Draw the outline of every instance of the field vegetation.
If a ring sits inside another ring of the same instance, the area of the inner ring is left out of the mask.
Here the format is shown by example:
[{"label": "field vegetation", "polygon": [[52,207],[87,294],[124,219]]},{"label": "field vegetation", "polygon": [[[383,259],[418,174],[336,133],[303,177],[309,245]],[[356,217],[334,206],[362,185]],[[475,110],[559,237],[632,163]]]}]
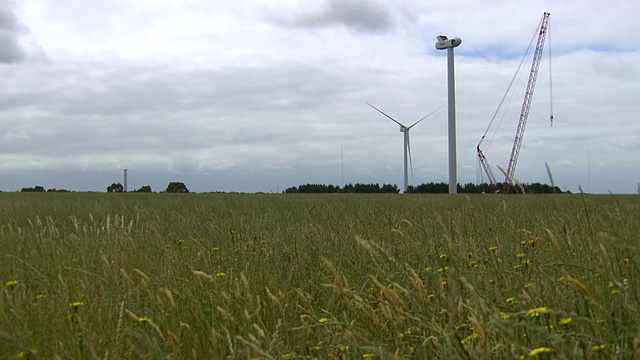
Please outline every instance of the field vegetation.
[{"label": "field vegetation", "polygon": [[1,193],[0,210],[0,358],[126,359],[131,358],[186,359],[282,359],[286,358],[351,359],[414,359],[640,358],[639,236],[640,198],[633,196],[546,195],[448,195],[160,194]]}]

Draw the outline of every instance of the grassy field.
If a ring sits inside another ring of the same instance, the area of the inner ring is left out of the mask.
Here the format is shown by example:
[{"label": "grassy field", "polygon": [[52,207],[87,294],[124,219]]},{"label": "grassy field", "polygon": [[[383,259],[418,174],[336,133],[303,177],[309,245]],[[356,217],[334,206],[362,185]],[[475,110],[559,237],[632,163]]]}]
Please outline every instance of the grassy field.
[{"label": "grassy field", "polygon": [[638,283],[640,272],[640,196],[535,195],[521,196],[352,195],[40,194],[2,193],[0,199],[0,359],[24,358],[109,359],[138,358],[204,359],[287,358],[352,359],[433,358],[586,358],[640,358],[640,301]]}]

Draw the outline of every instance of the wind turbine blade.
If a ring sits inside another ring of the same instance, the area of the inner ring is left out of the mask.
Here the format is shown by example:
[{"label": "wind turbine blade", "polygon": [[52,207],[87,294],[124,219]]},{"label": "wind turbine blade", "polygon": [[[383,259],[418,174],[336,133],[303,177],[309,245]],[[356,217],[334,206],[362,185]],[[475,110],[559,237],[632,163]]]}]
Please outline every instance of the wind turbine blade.
[{"label": "wind turbine blade", "polygon": [[407,139],[407,144],[409,160],[411,176],[412,180],[413,178],[413,174],[412,157],[411,153],[410,140],[409,132],[408,129],[406,133]]},{"label": "wind turbine blade", "polygon": [[407,128],[410,129],[414,126],[421,122],[422,120],[426,119],[426,118],[434,113],[443,107],[444,106],[441,106],[439,107],[433,111],[426,115],[422,118],[414,123],[410,126]]},{"label": "wind turbine blade", "polygon": [[405,126],[396,120],[379,109],[372,105],[368,103],[367,103],[368,105],[382,114],[388,118],[402,127],[406,127]]}]

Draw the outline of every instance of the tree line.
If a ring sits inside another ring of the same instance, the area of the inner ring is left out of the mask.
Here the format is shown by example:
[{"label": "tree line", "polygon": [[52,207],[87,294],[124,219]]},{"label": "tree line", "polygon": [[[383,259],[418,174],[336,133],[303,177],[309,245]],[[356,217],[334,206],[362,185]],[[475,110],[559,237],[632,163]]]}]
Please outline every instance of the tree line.
[{"label": "tree line", "polygon": [[355,184],[348,184],[341,188],[340,186],[320,184],[306,184],[292,187],[285,189],[284,193],[399,193],[400,191],[396,184],[369,184],[357,183]]},{"label": "tree line", "polygon": [[[164,192],[169,193],[189,193],[187,186],[182,182],[170,182]],[[63,189],[57,189],[53,188],[44,190],[46,189],[43,186],[37,185],[33,187],[25,187],[20,190],[20,192],[70,192],[69,190]],[[124,186],[120,183],[113,183],[106,187],[106,192],[113,193],[120,193],[124,192]],[[132,191],[136,193],[153,193],[152,189],[150,185],[144,185],[137,189]]]},{"label": "tree line", "polygon": [[[170,182],[164,192],[169,193],[188,193],[190,192],[187,187],[183,182]],[[106,188],[107,192],[124,192],[124,186],[120,183],[113,183]],[[143,193],[153,193],[152,189],[150,185],[145,185],[137,189],[132,192]]]},{"label": "tree line", "polygon": [[[283,192],[288,193],[399,193],[400,190],[396,184],[348,184],[343,187],[329,184],[306,184],[288,188]],[[547,193],[562,193],[562,190],[556,186],[539,183],[532,183],[528,184],[520,184],[517,186],[512,186],[510,192],[515,193],[540,194]],[[418,193],[447,194],[449,191],[449,184],[445,182],[430,182],[417,185],[412,185],[408,186],[407,193]],[[491,185],[486,183],[481,184],[468,183],[457,185],[457,193],[493,193]],[[497,187],[503,187],[500,182]]]},{"label": "tree line", "polygon": [[54,188],[46,189],[42,186],[35,186],[33,187],[26,187],[21,189],[21,192],[70,192],[69,190],[63,189],[58,189]]},{"label": "tree line", "polygon": [[[288,188],[283,192],[288,194],[295,193],[375,193],[388,194],[399,193],[400,190],[396,184],[360,183],[353,184],[349,183],[342,187],[330,184],[305,184]],[[559,187],[536,182],[528,184],[526,183],[510,187],[510,193],[542,194],[549,193],[564,193]],[[407,190],[407,193],[419,193],[446,194],[450,191],[448,183],[442,182],[430,182],[417,185],[410,185]],[[463,185],[457,184],[457,193],[493,193],[491,185],[486,183],[481,184],[467,183]],[[163,192],[168,193],[189,193],[187,186],[182,182],[170,182]],[[69,190],[63,189],[46,189],[42,186],[38,186],[21,188],[21,192],[69,192]],[[106,191],[112,193],[119,193],[124,192],[124,186],[120,183],[113,183],[106,187]],[[145,185],[131,192],[137,193],[153,193],[152,189],[150,185]],[[502,183],[498,183],[498,188],[502,187]]]}]

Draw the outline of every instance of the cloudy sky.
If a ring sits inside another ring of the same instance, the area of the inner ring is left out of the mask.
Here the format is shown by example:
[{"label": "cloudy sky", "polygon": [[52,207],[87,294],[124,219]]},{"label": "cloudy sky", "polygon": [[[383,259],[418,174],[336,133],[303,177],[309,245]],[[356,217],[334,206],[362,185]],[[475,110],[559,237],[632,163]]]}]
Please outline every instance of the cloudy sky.
[{"label": "cloudy sky", "polygon": [[[597,1],[530,1],[298,0],[274,1],[252,0],[0,0],[0,190],[9,191],[36,185],[77,190],[103,191],[111,182],[121,182],[123,169],[128,169],[130,190],[148,184],[155,190],[163,190],[169,181],[182,181],[193,191],[277,192],[302,183],[402,183],[402,136],[397,125],[366,105],[371,103],[407,125],[447,103],[446,53],[434,48],[436,34],[459,36],[464,42],[456,50],[456,68],[459,183],[478,181],[475,148],[496,111],[543,14],[550,11],[550,30],[516,173],[522,182],[549,182],[544,163],[549,163],[557,185],[568,191],[636,193],[640,179],[640,21],[640,3],[623,0]],[[448,181],[446,106],[412,129],[413,183]],[[527,59],[525,69],[483,144],[489,162],[506,168],[532,60]],[[551,103],[555,120],[552,128],[549,123]]]}]

